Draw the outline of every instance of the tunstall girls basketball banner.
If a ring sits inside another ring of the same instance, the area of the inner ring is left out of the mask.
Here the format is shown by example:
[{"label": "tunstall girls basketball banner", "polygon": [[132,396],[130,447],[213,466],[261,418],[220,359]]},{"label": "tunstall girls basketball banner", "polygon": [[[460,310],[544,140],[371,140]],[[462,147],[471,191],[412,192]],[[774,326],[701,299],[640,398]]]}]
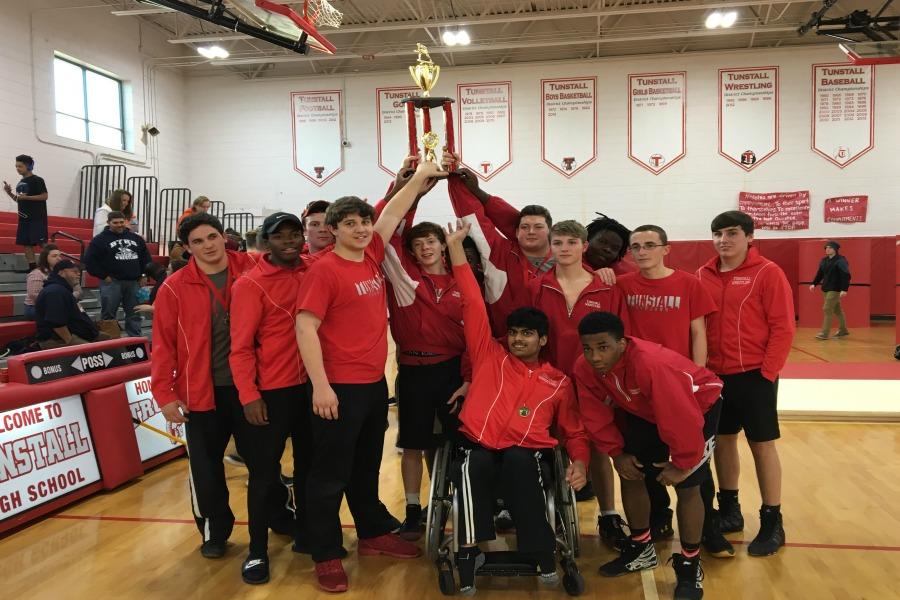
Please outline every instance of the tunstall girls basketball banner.
[{"label": "tunstall girls basketball banner", "polygon": [[739,192],[739,209],[752,217],[756,229],[767,230],[800,230],[809,228],[810,196],[809,191],[798,191],[794,192],[758,193]]},{"label": "tunstall girls basketball banner", "polygon": [[629,105],[628,110],[628,155],[630,159],[654,174],[659,174],[683,158],[686,151],[685,119],[686,101],[686,72],[681,72],[632,74],[628,76]]},{"label": "tunstall girls basketball banner", "polygon": [[476,173],[483,180],[489,180],[512,162],[511,139],[512,120],[511,115],[511,82],[474,83],[458,84],[457,89],[459,132],[459,151],[462,163]]},{"label": "tunstall girls basketball banner", "polygon": [[542,107],[541,124],[541,139],[542,161],[556,171],[567,177],[572,177],[594,161],[596,157],[597,129],[596,106],[596,76],[587,78],[547,79],[541,80],[541,103]]},{"label": "tunstall girls basketball banner", "polygon": [[875,67],[870,65],[816,64],[812,66],[813,95],[812,116],[812,149],[831,163],[843,168],[855,161],[874,147],[874,79]]},{"label": "tunstall girls basketball banner", "polygon": [[779,67],[719,69],[719,154],[746,171],[750,171],[776,153],[779,148]]},{"label": "tunstall girls basketball banner", "polygon": [[291,92],[291,96],[294,170],[316,185],[321,186],[343,170],[342,94],[340,90]]}]

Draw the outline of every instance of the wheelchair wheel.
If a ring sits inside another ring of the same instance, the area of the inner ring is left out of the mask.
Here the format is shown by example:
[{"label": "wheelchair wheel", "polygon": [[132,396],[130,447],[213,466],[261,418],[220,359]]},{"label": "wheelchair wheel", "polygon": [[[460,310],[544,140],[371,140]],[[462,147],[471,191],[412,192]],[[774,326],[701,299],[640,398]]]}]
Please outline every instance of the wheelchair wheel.
[{"label": "wheelchair wheel", "polygon": [[554,452],[555,468],[557,474],[555,487],[556,499],[556,509],[561,527],[565,536],[566,543],[571,551],[572,559],[580,556],[580,525],[575,491],[566,483],[564,475],[569,464],[569,458],[564,449],[558,447]]},{"label": "wheelchair wheel", "polygon": [[449,494],[450,484],[448,479],[449,473],[449,463],[452,449],[450,443],[446,443],[436,450],[432,469],[426,526],[426,555],[429,560],[437,562],[441,557],[441,549],[444,538],[444,531],[449,513]]},{"label": "wheelchair wheel", "polygon": [[456,584],[454,576],[452,564],[446,559],[438,560],[438,577],[439,587],[442,594],[448,596],[456,595]]},{"label": "wheelchair wheel", "polygon": [[583,576],[581,575],[573,561],[565,561],[563,564],[563,586],[567,594],[571,596],[579,596],[585,592],[585,584]]}]

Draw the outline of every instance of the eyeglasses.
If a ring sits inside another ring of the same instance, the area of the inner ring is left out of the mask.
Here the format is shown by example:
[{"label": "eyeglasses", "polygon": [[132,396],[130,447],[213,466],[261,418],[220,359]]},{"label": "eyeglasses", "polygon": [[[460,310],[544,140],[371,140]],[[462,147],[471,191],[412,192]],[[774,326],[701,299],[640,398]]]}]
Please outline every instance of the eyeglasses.
[{"label": "eyeglasses", "polygon": [[629,250],[634,253],[638,252],[642,249],[649,251],[651,251],[658,247],[666,246],[669,244],[658,244],[654,242],[648,242],[643,244],[637,244],[637,243],[629,245]]}]

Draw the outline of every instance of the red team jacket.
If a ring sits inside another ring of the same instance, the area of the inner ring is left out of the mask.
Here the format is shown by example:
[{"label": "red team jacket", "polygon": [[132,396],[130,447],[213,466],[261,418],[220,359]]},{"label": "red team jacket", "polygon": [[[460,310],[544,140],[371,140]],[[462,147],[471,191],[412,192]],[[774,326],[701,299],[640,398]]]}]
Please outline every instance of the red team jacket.
[{"label": "red team jacket", "polygon": [[618,287],[605,285],[595,273],[592,282],[582,292],[570,311],[553,268],[540,278],[529,281],[530,304],[544,312],[550,321],[550,331],[545,351],[550,362],[572,378],[575,361],[582,353],[582,347],[578,331],[578,325],[583,317],[593,312],[599,311],[610,312],[620,317],[628,330],[629,320],[625,296]]},{"label": "red team jacket", "polygon": [[773,262],[762,257],[756,248],[751,247],[744,263],[735,270],[720,273],[718,257],[712,259],[697,271],[697,276],[716,303],[718,311],[707,316],[708,368],[719,374],[733,374],[759,369],[765,378],[774,382],[786,362],[795,330],[795,317],[792,291],[782,270]]},{"label": "red team jacket", "polygon": [[[180,399],[192,411],[206,411],[215,409],[211,368],[211,305],[209,289],[204,280],[208,277],[196,266],[196,261],[192,258],[187,265],[166,279],[158,291],[154,306],[153,349],[151,365],[151,386],[155,399],[160,407]],[[258,255],[226,251],[232,282],[255,266]]]},{"label": "red team jacket", "polygon": [[615,407],[620,408],[657,425],[661,440],[669,446],[672,463],[681,470],[695,467],[704,455],[706,443],[703,433],[704,415],[720,396],[723,384],[710,370],[696,365],[689,359],[658,344],[627,336],[628,345],[618,364],[606,375],[600,376],[582,355],[575,363],[575,378],[578,391],[578,402],[584,425],[593,444],[602,452],[614,457],[622,453],[624,444],[622,435],[615,423]]},{"label": "red team jacket", "polygon": [[[479,287],[469,266],[453,266],[455,278],[462,294],[465,335],[473,367],[472,382],[460,415],[462,433],[471,440],[489,449],[498,450],[517,446],[536,449],[555,447],[558,442],[550,433],[550,428],[556,423],[571,459],[589,463],[589,443],[579,416],[571,380],[547,362],[532,366],[523,363],[493,338]],[[526,406],[529,412],[523,417],[519,410]]]}]

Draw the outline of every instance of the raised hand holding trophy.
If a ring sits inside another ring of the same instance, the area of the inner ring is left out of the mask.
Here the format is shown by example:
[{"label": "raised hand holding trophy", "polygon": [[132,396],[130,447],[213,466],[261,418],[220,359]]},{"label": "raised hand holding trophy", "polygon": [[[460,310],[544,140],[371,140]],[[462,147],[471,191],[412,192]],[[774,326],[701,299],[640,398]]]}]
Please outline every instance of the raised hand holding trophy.
[{"label": "raised hand holding trophy", "polygon": [[439,136],[432,130],[430,112],[431,108],[443,107],[446,139],[445,147],[447,151],[451,153],[455,152],[455,146],[452,111],[452,104],[454,100],[448,97],[433,97],[429,95],[437,81],[440,73],[440,66],[433,63],[426,47],[418,42],[416,50],[418,54],[417,64],[409,66],[410,74],[418,87],[422,90],[422,96],[406,98],[402,101],[406,104],[409,141],[409,155],[419,155],[416,113],[416,109],[422,110],[424,132],[421,138],[425,151],[423,160],[437,162],[437,157],[435,151],[439,144]]}]

